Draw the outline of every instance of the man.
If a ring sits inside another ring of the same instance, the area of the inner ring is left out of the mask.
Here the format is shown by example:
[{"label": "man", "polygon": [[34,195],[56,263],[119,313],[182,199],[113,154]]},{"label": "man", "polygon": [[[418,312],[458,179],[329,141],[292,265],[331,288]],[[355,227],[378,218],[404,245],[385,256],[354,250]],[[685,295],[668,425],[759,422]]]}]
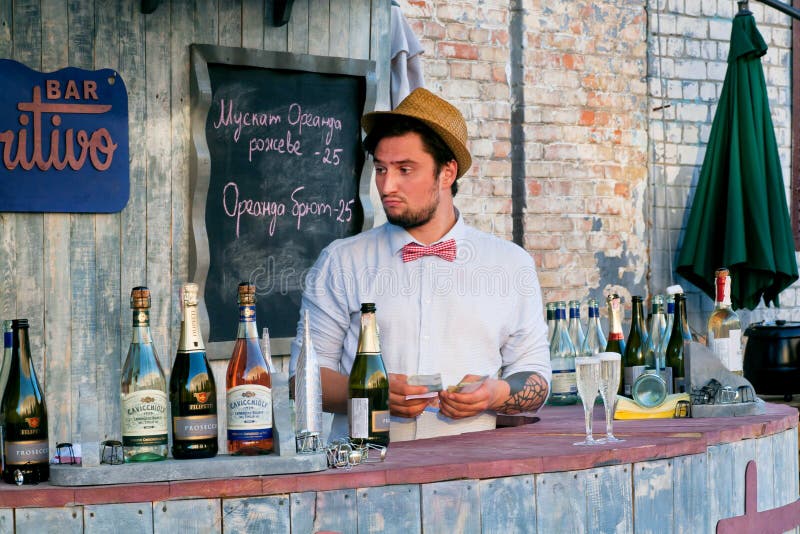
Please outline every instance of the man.
[{"label": "man", "polygon": [[[551,374],[547,336],[539,285],[531,256],[515,244],[466,226],[454,205],[458,179],[471,167],[466,124],[458,109],[422,88],[414,90],[394,111],[366,113],[361,122],[367,136],[363,144],[374,160],[377,188],[389,223],[354,236],[331,243],[321,254],[307,278],[301,308],[309,311],[311,333],[320,363],[324,410],[335,413],[331,438],[347,436],[347,383],[359,336],[361,302],[376,302],[382,353],[390,384],[391,441],[398,441],[495,428],[496,413],[517,414],[537,410],[546,399]],[[406,400],[406,396],[427,392],[426,387],[408,385],[408,376],[440,373],[445,387],[489,375],[480,387],[468,393],[439,392],[438,397]],[[295,368],[303,331],[302,318],[292,348],[291,370]]]}]

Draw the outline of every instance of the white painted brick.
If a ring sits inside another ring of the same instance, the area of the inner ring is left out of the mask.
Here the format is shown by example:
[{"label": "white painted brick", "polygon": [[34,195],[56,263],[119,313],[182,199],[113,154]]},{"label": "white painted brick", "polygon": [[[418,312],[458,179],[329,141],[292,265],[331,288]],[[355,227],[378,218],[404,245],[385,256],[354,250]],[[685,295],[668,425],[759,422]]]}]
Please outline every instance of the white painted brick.
[{"label": "white painted brick", "polygon": [[685,50],[684,56],[690,58],[704,59],[701,52],[701,45],[702,41],[695,39],[686,39],[684,48]]},{"label": "white painted brick", "polygon": [[671,77],[676,77],[682,79],[705,80],[707,75],[706,66],[706,62],[701,60],[685,59],[675,59],[675,76],[668,76]]},{"label": "white painted brick", "polygon": [[699,83],[695,81],[684,81],[682,85],[683,85],[682,95],[684,99],[689,100],[696,100],[699,96]]},{"label": "white painted brick", "polygon": [[717,91],[718,91],[716,83],[706,83],[700,82],[700,98],[705,101],[718,100]]},{"label": "white painted brick", "polygon": [[695,122],[704,122],[709,120],[709,107],[703,104],[685,103],[679,103],[677,114],[679,120],[685,120]]},{"label": "white painted brick", "polygon": [[731,37],[732,23],[730,19],[710,19],[708,24],[709,32],[708,38],[715,40],[729,42]]},{"label": "white painted brick", "polygon": [[700,129],[694,124],[684,124],[682,138],[685,143],[691,144],[699,142],[699,133]]},{"label": "white painted brick", "polygon": [[677,20],[675,15],[662,13],[657,11],[650,13],[650,19],[649,26],[655,31],[662,35],[683,35],[683,32],[678,31]]},{"label": "white painted brick", "polygon": [[705,146],[701,150],[698,146],[681,145],[678,149],[678,162],[682,164],[695,165],[701,164],[703,155],[705,152]]},{"label": "white painted brick", "polygon": [[703,1],[690,1],[685,4],[685,10],[684,12],[688,15],[696,17],[702,14],[702,7]]},{"label": "white painted brick", "polygon": [[695,38],[704,39],[709,37],[709,22],[707,19],[693,18],[680,15],[676,17],[676,24],[682,35]]},{"label": "white painted brick", "polygon": [[723,81],[728,67],[727,63],[719,62],[709,62],[707,66],[708,78],[710,80],[716,80]]},{"label": "white painted brick", "polygon": [[714,41],[707,40],[701,42],[701,52],[700,56],[704,59],[713,60],[718,59],[718,44]]},{"label": "white painted brick", "polygon": [[684,98],[683,95],[683,85],[682,81],[678,80],[669,80],[667,83],[667,98],[671,100]]}]

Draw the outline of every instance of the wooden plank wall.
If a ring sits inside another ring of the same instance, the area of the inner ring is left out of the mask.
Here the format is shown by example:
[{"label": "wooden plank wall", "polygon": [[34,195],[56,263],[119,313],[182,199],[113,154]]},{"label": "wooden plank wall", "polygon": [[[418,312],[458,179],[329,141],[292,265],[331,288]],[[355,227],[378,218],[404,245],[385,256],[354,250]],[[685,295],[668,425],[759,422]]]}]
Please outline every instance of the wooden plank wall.
[{"label": "wooden plank wall", "polygon": [[[118,381],[130,338],[129,289],[146,284],[152,291],[151,325],[161,362],[168,374],[177,344],[180,325],[179,289],[188,277],[189,189],[189,44],[199,43],[377,60],[378,66],[378,109],[388,109],[389,2],[384,0],[295,0],[289,25],[272,27],[272,0],[162,0],[153,14],[141,14],[139,0],[0,0],[0,57],[15,59],[37,70],[52,71],[68,66],[117,69],[127,86],[129,102],[130,200],[122,212],[114,214],[0,214],[0,319],[28,317],[36,371],[45,388],[50,418],[50,448],[63,441],[81,443],[86,464],[97,464],[100,440],[120,438]],[[217,384],[224,384],[225,360],[212,363]],[[269,318],[259,318],[260,325],[268,326]]]}]

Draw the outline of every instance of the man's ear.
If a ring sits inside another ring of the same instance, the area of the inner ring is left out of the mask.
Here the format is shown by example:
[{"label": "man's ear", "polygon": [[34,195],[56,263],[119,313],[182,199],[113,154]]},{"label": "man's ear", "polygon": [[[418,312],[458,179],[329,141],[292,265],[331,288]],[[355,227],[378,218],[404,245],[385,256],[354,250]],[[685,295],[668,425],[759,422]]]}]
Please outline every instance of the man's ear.
[{"label": "man's ear", "polygon": [[455,159],[454,159],[442,166],[439,177],[442,189],[450,189],[453,183],[457,178],[458,169],[458,165]]}]

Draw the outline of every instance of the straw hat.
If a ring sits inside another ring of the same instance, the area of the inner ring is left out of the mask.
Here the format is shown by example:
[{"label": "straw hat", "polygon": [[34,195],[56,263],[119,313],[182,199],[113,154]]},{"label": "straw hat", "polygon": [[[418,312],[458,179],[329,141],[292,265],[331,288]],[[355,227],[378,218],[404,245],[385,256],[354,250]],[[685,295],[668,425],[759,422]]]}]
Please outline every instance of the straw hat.
[{"label": "straw hat", "polygon": [[368,135],[379,119],[389,119],[396,116],[404,116],[416,119],[424,123],[440,136],[453,153],[458,164],[457,179],[464,175],[471,166],[471,156],[466,146],[467,138],[467,128],[465,120],[459,110],[446,101],[423,88],[418,88],[413,91],[392,111],[371,112],[364,115],[361,120],[362,127]]}]

